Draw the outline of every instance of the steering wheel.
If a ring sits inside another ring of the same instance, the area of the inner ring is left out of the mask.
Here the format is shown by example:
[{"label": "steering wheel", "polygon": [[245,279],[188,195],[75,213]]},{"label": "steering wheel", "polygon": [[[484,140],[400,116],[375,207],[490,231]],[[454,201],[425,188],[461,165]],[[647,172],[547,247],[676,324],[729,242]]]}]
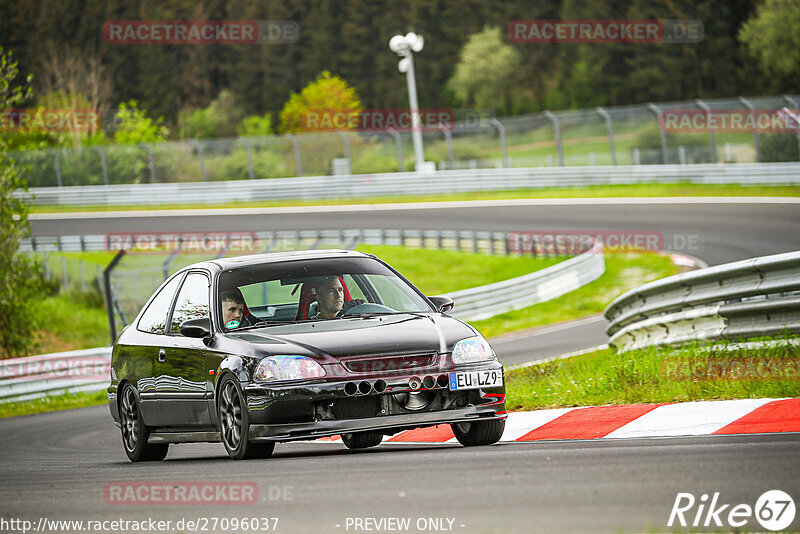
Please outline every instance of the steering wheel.
[{"label": "steering wheel", "polygon": [[343,312],[340,313],[340,316],[354,315],[366,313],[394,313],[396,310],[383,305],[372,303],[364,303],[352,307]]}]

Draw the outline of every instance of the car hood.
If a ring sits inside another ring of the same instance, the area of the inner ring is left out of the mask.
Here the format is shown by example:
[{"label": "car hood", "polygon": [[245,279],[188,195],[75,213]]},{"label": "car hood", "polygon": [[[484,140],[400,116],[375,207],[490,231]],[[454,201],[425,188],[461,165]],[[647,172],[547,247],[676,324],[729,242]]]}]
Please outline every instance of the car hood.
[{"label": "car hood", "polygon": [[475,329],[456,319],[438,314],[398,314],[394,315],[344,318],[324,321],[317,321],[252,329],[240,332],[230,332],[225,336],[242,341],[271,354],[295,354],[313,356],[321,360],[350,356],[412,353],[434,351],[441,353],[450,352],[457,341],[476,335]]}]

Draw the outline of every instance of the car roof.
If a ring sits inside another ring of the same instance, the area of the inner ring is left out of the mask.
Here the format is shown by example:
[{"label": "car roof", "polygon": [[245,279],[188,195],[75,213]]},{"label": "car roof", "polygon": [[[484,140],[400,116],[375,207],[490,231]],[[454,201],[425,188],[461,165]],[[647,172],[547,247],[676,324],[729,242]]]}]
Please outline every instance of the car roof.
[{"label": "car roof", "polygon": [[375,257],[369,254],[351,250],[333,249],[325,250],[304,250],[267,253],[221,258],[200,262],[185,267],[180,271],[199,268],[205,268],[213,271],[233,269],[268,263],[336,258],[349,257]]}]

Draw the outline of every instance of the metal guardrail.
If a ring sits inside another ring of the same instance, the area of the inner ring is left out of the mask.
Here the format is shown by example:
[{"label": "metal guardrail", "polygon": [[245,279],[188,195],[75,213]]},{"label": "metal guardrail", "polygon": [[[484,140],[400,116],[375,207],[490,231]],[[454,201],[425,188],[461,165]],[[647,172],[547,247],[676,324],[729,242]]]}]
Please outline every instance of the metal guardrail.
[{"label": "metal guardrail", "polygon": [[604,312],[610,323],[607,332],[610,337],[609,344],[621,350],[626,350],[654,345],[686,343],[693,340],[736,339],[800,332],[800,251],[745,260],[680,274],[652,282],[625,293],[613,301]]},{"label": "metal guardrail", "polygon": [[[598,241],[588,251],[572,250],[563,252],[581,254],[558,264],[530,274],[500,282],[447,294],[456,302],[453,315],[462,319],[476,320],[555,298],[573,290],[601,276],[605,268],[602,244]],[[96,391],[104,389],[108,382],[111,347],[100,348],[4,360],[0,360],[0,403],[33,399],[56,394],[81,391]],[[261,238],[271,237],[269,247],[273,247],[281,239],[313,240],[317,244],[327,239],[335,238],[350,242],[353,248],[357,243],[392,244],[411,246],[463,249],[492,254],[508,252],[508,234],[501,232],[486,232],[431,230],[330,230],[326,231],[276,232],[258,232]],[[105,241],[89,236],[69,241],[72,247],[100,246]]]},{"label": "metal guardrail", "polygon": [[446,294],[456,302],[452,315],[465,320],[479,320],[509,311],[524,308],[562,295],[580,287],[600,277],[605,269],[602,243],[596,242],[591,249],[571,259],[554,266],[523,276],[491,284]]},{"label": "metal guardrail", "polygon": [[57,394],[87,391],[99,391],[106,388],[110,379],[111,347],[97,348],[33,356],[29,357],[0,360],[0,403],[4,402],[29,400]]},{"label": "metal guardrail", "polygon": [[292,199],[330,199],[401,195],[425,195],[467,192],[601,185],[686,182],[698,184],[787,185],[800,184],[800,163],[721,164],[622,166],[544,167],[437,171],[433,173],[395,173],[205,182],[171,183],[143,183],[137,184],[31,188],[28,192],[16,191],[15,196],[43,205],[84,205],[99,206],[192,203],[210,204],[228,202]]}]

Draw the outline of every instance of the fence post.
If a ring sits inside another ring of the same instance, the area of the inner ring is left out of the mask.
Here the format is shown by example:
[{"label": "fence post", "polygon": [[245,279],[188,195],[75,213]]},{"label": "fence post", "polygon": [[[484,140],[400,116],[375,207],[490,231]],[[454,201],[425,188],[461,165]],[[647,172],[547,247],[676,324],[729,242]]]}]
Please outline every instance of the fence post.
[{"label": "fence post", "polygon": [[448,156],[448,160],[450,165],[451,170],[455,168],[455,164],[453,147],[452,142],[452,137],[451,133],[449,129],[443,126],[438,126],[439,130],[443,133],[445,138]]},{"label": "fence post", "polygon": [[58,187],[63,187],[62,174],[61,172],[60,159],[58,152],[51,148],[46,150],[54,156],[54,162],[56,173],[57,183]]},{"label": "fence post", "polygon": [[298,177],[303,177],[303,172],[301,155],[299,143],[295,135],[291,134],[286,134],[286,137],[292,142],[297,174]]},{"label": "fence post", "polygon": [[679,145],[679,162],[682,166],[687,164],[686,157],[686,152],[685,148],[682,144],[680,147]]},{"label": "fence post", "polygon": [[352,164],[350,148],[349,140],[345,132],[340,131],[336,131],[342,140],[344,147],[345,151],[345,155],[348,161],[348,165],[350,172],[349,174],[352,174]]},{"label": "fence post", "polygon": [[79,260],[79,268],[80,274],[81,290],[86,292],[87,288],[86,281],[84,264],[83,260]]},{"label": "fence post", "polygon": [[206,169],[204,163],[204,148],[197,140],[191,139],[188,140],[189,144],[196,148],[198,154],[199,162],[201,170],[202,181],[206,182],[207,178]]},{"label": "fence post", "polygon": [[66,257],[62,255],[61,259],[62,269],[62,286],[64,291],[69,291],[69,282],[67,270],[67,266]]},{"label": "fence post", "polygon": [[148,162],[150,173],[151,183],[156,183],[156,173],[154,160],[154,156],[151,148],[145,143],[140,143],[139,146],[143,148],[147,151],[148,155]]},{"label": "fence post", "polygon": [[756,162],[760,162],[760,157],[759,138],[755,114],[755,109],[752,103],[748,100],[743,97],[739,97],[739,102],[746,108],[750,111],[751,119],[753,123],[753,137],[756,160]]},{"label": "fence post", "polygon": [[95,146],[91,148],[98,153],[100,157],[102,171],[104,183],[105,185],[109,185],[108,171],[106,158],[104,152],[101,147]]},{"label": "fence post", "polygon": [[662,157],[662,163],[667,165],[668,161],[666,134],[664,126],[661,115],[661,111],[659,107],[652,103],[648,103],[647,106],[655,115],[658,123],[659,128],[661,145]]},{"label": "fence post", "polygon": [[634,165],[640,165],[640,151],[638,147],[633,149],[633,155]]},{"label": "fence post", "polygon": [[546,109],[543,113],[546,118],[552,123],[556,145],[558,161],[559,166],[564,166],[564,160],[562,142],[560,128],[560,124],[558,118],[551,112]]},{"label": "fence post", "polygon": [[510,168],[511,166],[510,160],[508,154],[505,133],[505,129],[503,125],[495,118],[493,118],[488,122],[497,129],[501,147],[504,168]]},{"label": "fence post", "polygon": [[245,148],[248,165],[248,169],[249,179],[255,179],[254,173],[254,169],[252,156],[250,143],[243,137],[239,136],[237,139]]},{"label": "fence post", "polygon": [[392,128],[387,128],[387,134],[393,137],[396,145],[399,172],[404,172],[404,161],[402,147],[402,142],[400,134],[396,130]]},{"label": "fence post", "polygon": [[700,99],[696,99],[695,101],[698,107],[704,111],[706,115],[706,120],[708,128],[710,144],[712,155],[712,160],[715,164],[718,161],[714,130],[711,118],[711,108],[705,103]]},{"label": "fence post", "polygon": [[601,115],[605,121],[608,134],[609,142],[609,146],[612,164],[613,165],[617,165],[617,161],[615,149],[613,129],[613,124],[610,115],[601,106],[596,108],[597,113]]},{"label": "fence post", "polygon": [[107,267],[103,270],[103,277],[104,289],[106,300],[106,305],[111,337],[111,345],[113,345],[116,340],[117,335],[115,318],[114,315],[114,298],[112,293],[110,277],[112,272],[126,252],[125,249],[121,249],[117,253]]},{"label": "fence post", "polygon": [[[784,99],[789,103],[795,113],[795,114],[800,113],[800,108],[796,100],[788,95],[784,95]],[[800,159],[800,124],[796,125],[796,134],[798,142],[798,156]]]}]

